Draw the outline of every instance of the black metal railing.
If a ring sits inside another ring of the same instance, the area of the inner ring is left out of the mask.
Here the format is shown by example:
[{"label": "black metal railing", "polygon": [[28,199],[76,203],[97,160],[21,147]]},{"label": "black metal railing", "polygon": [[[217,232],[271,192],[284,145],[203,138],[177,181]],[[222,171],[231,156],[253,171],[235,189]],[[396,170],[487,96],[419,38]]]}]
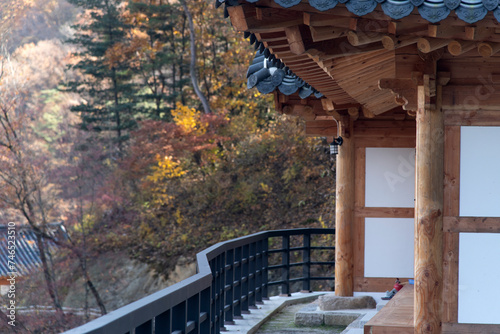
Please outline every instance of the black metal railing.
[{"label": "black metal railing", "polygon": [[[219,243],[197,254],[198,273],[185,280],[114,311],[77,328],[65,332],[65,334],[126,334],[161,334],[165,333],[182,334],[194,333],[203,334],[217,334],[224,329],[224,325],[232,323],[267,298],[270,287],[279,286],[282,295],[290,295],[294,282],[302,282],[301,290],[311,291],[311,282],[319,280],[334,281],[333,269],[329,270],[330,276],[311,276],[311,266],[334,266],[333,255],[327,256],[333,260],[312,261],[312,252],[316,250],[334,250],[333,243],[334,229],[312,229],[299,229],[268,231]],[[272,254],[281,255],[281,264],[274,264],[280,257]],[[312,241],[313,235],[323,239]],[[280,279],[270,281],[270,277],[281,277]],[[277,242],[276,238],[281,238],[281,248]],[[298,277],[296,268],[302,268]]]}]

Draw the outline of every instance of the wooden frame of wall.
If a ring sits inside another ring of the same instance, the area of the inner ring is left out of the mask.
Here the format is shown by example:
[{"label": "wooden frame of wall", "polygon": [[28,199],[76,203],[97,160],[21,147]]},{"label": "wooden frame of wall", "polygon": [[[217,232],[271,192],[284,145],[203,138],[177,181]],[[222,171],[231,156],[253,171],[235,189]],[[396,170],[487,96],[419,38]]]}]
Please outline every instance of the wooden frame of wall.
[{"label": "wooden frame of wall", "polygon": [[[394,283],[394,278],[383,278],[365,277],[364,271],[365,225],[365,218],[373,217],[382,218],[414,218],[414,208],[378,207],[365,207],[366,147],[400,148],[415,148],[415,120],[398,121],[394,120],[367,120],[365,121],[354,122],[355,151],[355,204],[353,234],[354,264],[354,291],[374,291],[383,292],[391,289]],[[406,281],[410,278],[400,276],[401,280]]]},{"label": "wooden frame of wall", "polygon": [[484,217],[460,217],[459,211],[460,207],[460,162],[461,126],[500,126],[500,117],[494,115],[493,111],[455,111],[445,110],[445,158],[444,173],[445,177],[444,190],[443,251],[443,280],[444,284],[443,295],[443,333],[457,334],[462,333],[500,333],[500,324],[472,324],[458,323],[459,259],[459,232],[488,233],[500,233],[500,218]]}]

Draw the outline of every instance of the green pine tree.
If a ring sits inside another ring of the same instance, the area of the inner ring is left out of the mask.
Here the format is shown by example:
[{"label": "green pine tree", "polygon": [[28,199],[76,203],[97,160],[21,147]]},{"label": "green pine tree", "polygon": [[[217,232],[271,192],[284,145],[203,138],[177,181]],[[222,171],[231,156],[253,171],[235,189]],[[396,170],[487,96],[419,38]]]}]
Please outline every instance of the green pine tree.
[{"label": "green pine tree", "polygon": [[138,74],[138,78],[144,83],[138,95],[142,105],[148,117],[155,119],[171,120],[171,110],[176,107],[176,102],[183,99],[183,87],[189,84],[189,78],[185,75],[188,71],[185,59],[187,37],[186,20],[179,5],[168,3],[150,1],[152,2],[130,2],[129,7],[131,19],[135,27],[147,37],[134,37],[141,40],[137,44],[141,45],[135,55],[138,61],[134,63],[134,68]]},{"label": "green pine tree", "polygon": [[130,28],[124,21],[121,11],[124,6],[123,0],[67,0],[71,3],[84,9],[86,17],[78,24],[73,27],[76,31],[74,36],[69,42],[76,45],[80,50],[73,55],[80,60],[70,68],[81,73],[80,79],[66,84],[67,91],[78,93],[84,101],[70,109],[81,114],[81,127],[86,130],[93,131],[104,134],[112,134],[120,150],[124,141],[128,138],[129,130],[136,126],[136,116],[139,111],[135,106],[135,86],[132,80],[134,74],[130,66],[130,61],[127,54],[128,38]]}]

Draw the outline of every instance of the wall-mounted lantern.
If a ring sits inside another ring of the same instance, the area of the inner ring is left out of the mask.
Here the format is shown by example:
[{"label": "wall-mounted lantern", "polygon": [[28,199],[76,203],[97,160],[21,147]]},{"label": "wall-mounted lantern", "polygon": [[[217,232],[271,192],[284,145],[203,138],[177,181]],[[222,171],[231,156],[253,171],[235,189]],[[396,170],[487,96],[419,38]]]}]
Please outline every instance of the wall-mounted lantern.
[{"label": "wall-mounted lantern", "polygon": [[332,143],[330,145],[330,154],[333,155],[337,155],[339,150],[339,146],[341,146],[343,142],[343,140],[341,136],[338,137],[333,139]]}]

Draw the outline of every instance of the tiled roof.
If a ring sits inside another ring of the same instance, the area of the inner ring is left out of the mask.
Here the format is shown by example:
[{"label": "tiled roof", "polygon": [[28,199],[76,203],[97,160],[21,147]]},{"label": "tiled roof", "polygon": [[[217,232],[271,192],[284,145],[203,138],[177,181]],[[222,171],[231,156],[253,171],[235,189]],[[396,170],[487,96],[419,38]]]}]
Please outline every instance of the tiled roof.
[{"label": "tiled roof", "polygon": [[[500,22],[500,13],[499,0],[307,0],[308,4],[320,11],[325,11],[333,8],[339,3],[344,3],[349,11],[355,15],[362,16],[373,12],[379,3],[385,14],[392,18],[397,20],[407,16],[417,7],[419,12],[422,17],[430,22],[435,23],[445,19],[453,10],[461,20],[469,23],[474,23],[483,19],[489,11],[493,12],[496,19]],[[301,3],[301,0],[272,0],[276,3],[285,8],[289,8]],[[227,2],[229,6],[235,1],[231,0],[216,0],[216,2]],[[259,0],[244,0],[250,3],[254,3]]]},{"label": "tiled roof", "polygon": [[268,50],[264,48],[263,44],[255,40],[256,39],[250,35],[251,43],[257,43],[256,45],[258,50],[252,63],[248,69],[247,74],[247,85],[249,89],[255,87],[263,94],[267,94],[272,92],[277,88],[283,95],[291,95],[298,91],[299,96],[304,99],[314,94],[317,99],[323,96],[323,95],[297,76],[278,59],[276,59],[274,55],[270,54]]},{"label": "tiled roof", "polygon": [[[41,264],[40,255],[36,241],[36,234],[31,228],[25,225],[21,226],[16,225],[15,229],[16,233],[10,235],[15,235],[15,258],[13,259],[18,275],[23,276],[35,271],[39,268]],[[8,233],[9,229],[8,225],[0,225],[0,277],[9,276],[9,273],[13,271],[8,267],[9,253]],[[66,231],[62,223],[53,223],[47,225],[47,232],[57,238],[66,238]],[[53,252],[56,247],[51,241],[46,241],[49,252]]]}]

